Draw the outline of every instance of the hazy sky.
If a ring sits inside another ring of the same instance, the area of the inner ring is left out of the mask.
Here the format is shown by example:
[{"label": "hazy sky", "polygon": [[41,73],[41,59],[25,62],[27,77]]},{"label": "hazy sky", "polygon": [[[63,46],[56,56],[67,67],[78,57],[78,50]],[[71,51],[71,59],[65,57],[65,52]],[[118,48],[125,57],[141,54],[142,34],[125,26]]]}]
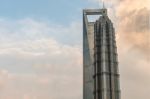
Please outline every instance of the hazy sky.
[{"label": "hazy sky", "polygon": [[[64,0],[0,0],[0,69],[0,99],[82,99],[82,30],[82,8],[101,8],[102,2],[100,5],[97,0]],[[112,20],[116,29],[116,36],[118,49],[119,59],[119,66],[121,81],[121,91],[122,99],[149,99],[150,95],[150,50],[149,22],[150,6],[149,8],[150,2],[149,0],[105,0],[105,4],[108,9],[109,16]]]}]

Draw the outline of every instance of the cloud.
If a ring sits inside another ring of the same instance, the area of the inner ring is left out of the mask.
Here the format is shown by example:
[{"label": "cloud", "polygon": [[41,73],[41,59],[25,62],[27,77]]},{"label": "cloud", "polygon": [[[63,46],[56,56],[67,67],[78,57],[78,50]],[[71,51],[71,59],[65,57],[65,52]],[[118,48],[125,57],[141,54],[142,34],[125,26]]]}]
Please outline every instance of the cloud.
[{"label": "cloud", "polygon": [[150,97],[148,93],[150,90],[149,84],[147,83],[150,83],[150,74],[148,71],[150,68],[149,69],[149,64],[150,60],[148,58],[150,55],[149,48],[148,46],[150,45],[148,42],[149,37],[148,34],[150,33],[149,30],[149,13],[150,11],[148,6],[147,5],[148,1],[146,0],[143,1],[139,0],[138,1],[136,0],[128,1],[130,0],[124,0],[120,2],[119,1],[118,6],[113,7],[116,11],[116,19],[118,23],[116,29],[116,30],[118,37],[117,41],[118,45],[118,49],[120,65],[121,80],[122,98],[125,99],[127,98],[130,99],[134,98],[139,99],[143,98]]},{"label": "cloud", "polygon": [[123,37],[124,41],[128,42],[128,43],[132,42],[133,47],[135,47],[135,49],[140,50],[143,54],[147,55],[146,56],[150,54],[149,49],[149,42],[148,44],[149,40],[149,22],[150,10],[147,9],[149,8],[142,8],[138,10],[134,10],[124,15],[123,14],[121,18],[120,16],[119,30],[118,30]]},{"label": "cloud", "polygon": [[[67,26],[59,25],[58,24],[49,22],[50,21],[37,20],[29,18],[18,20],[5,19],[1,18],[0,21],[0,69],[0,99],[42,99],[40,98],[48,99],[71,99],[82,98],[82,52],[81,48],[82,36],[82,26],[81,22],[73,22]],[[149,8],[149,0],[111,0],[106,0],[106,5],[108,8],[109,15],[115,24],[116,28],[117,41],[119,57],[121,78],[122,99],[130,99],[134,98],[139,99],[144,98],[148,99],[149,95],[150,87],[148,86],[150,82],[149,63],[148,58],[149,50],[147,46],[147,39],[148,29],[147,24],[145,18],[149,17],[148,16]]]},{"label": "cloud", "polygon": [[[150,34],[149,36],[150,30],[149,25],[150,19],[149,21],[150,13],[150,1],[148,0],[104,0],[105,4],[108,9],[109,16],[113,22],[115,26],[117,39],[117,43],[119,59],[119,65],[121,80],[121,88],[122,94],[121,92],[122,99],[140,99],[144,97],[144,98],[148,99],[150,96],[149,94],[150,90],[150,85],[149,87],[150,79],[150,71],[149,73],[150,66],[149,68],[150,60],[150,42],[149,44],[150,38]],[[93,2],[98,2],[98,0],[90,0]]]},{"label": "cloud", "polygon": [[141,33],[145,32],[146,30],[148,33],[149,29],[149,17],[150,11],[146,8],[142,8],[138,10],[134,10],[123,15],[123,13],[120,19],[121,23],[120,24],[123,30],[121,31],[124,31],[128,33],[134,32]]},{"label": "cloud", "polygon": [[[81,48],[79,44],[82,40],[78,38],[81,33],[81,27],[80,23],[73,22],[69,26],[65,26],[59,25],[44,21],[27,18],[28,19],[16,20],[4,19],[0,19],[0,50],[0,93],[1,91],[0,98],[3,99],[42,99],[40,98],[49,99],[68,99],[72,98],[74,99],[78,98],[81,99],[82,97],[82,52]],[[75,38],[75,42],[73,41]]]}]

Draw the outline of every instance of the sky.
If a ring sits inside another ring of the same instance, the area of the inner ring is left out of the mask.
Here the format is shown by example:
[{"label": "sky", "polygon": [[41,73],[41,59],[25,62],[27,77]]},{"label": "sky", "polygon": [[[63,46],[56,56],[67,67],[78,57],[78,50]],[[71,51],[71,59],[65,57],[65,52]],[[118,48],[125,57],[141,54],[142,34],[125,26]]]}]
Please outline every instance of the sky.
[{"label": "sky", "polygon": [[[87,8],[101,8],[103,3],[96,0],[28,0],[0,0],[0,61],[0,99],[69,99],[82,99],[82,76],[83,78],[82,72],[83,68],[82,67],[82,9]],[[119,60],[120,79],[121,91],[121,99],[142,99],[144,96],[144,99],[149,99],[150,95],[150,85],[149,87],[150,79],[150,42],[150,30],[149,26],[150,6],[150,0],[105,0],[105,5],[108,9],[108,13],[111,20],[113,21],[116,32],[116,37],[118,50]]]}]

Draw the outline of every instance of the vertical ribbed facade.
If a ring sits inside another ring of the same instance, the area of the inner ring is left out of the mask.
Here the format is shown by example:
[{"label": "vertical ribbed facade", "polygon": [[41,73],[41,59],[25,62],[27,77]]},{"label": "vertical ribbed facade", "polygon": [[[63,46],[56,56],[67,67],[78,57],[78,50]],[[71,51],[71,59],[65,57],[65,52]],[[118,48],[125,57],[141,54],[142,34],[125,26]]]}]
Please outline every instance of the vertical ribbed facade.
[{"label": "vertical ribbed facade", "polygon": [[[83,66],[84,64],[83,70],[84,74],[84,78],[83,98],[86,99],[120,99],[119,77],[118,66],[118,61],[117,56],[118,58],[117,51],[115,38],[115,34],[112,22],[111,21],[108,17],[107,14],[107,10],[105,9],[96,9],[94,10],[84,10],[83,15]],[[94,14],[99,14],[101,15],[99,19],[94,22],[88,22],[87,14],[88,15],[96,15]]]}]

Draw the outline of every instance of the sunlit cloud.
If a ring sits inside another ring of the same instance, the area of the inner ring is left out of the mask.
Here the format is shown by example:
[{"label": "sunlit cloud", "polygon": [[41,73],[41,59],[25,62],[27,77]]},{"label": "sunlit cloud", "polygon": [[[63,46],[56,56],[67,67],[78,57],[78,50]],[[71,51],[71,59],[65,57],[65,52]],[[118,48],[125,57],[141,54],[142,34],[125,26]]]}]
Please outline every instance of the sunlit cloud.
[{"label": "sunlit cloud", "polygon": [[[121,82],[122,99],[134,99],[132,98],[139,99],[144,98],[148,99],[150,96],[148,92],[150,92],[150,88],[148,83],[150,83],[150,73],[149,71],[150,67],[149,68],[150,61],[150,42],[150,26],[149,22],[150,14],[150,1],[148,0],[104,0],[106,8],[108,8],[109,17],[111,18],[114,24],[116,31],[116,35],[119,59],[119,63]],[[95,2],[97,3],[101,0],[90,0],[91,2]]]}]

